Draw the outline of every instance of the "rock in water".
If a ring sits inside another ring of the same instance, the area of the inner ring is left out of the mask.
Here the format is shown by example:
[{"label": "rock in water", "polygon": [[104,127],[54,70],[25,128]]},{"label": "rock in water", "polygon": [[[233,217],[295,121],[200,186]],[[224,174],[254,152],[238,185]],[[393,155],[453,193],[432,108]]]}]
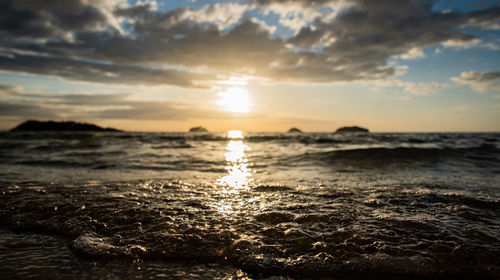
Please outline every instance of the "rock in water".
[{"label": "rock in water", "polygon": [[301,133],[303,132],[299,129],[295,127],[293,127],[289,129],[288,132],[289,133]]},{"label": "rock in water", "polygon": [[194,127],[190,128],[189,132],[207,132],[209,131],[205,128],[200,126],[196,126],[198,127]]},{"label": "rock in water", "polygon": [[342,127],[336,130],[336,133],[369,133],[369,131],[368,129],[357,126],[345,126],[347,127]]},{"label": "rock in water", "polygon": [[51,121],[41,121],[29,120],[10,130],[13,131],[99,131],[114,132],[121,131],[116,129],[110,128],[103,128],[93,124],[84,123],[80,123],[72,121],[65,121],[61,122]]}]

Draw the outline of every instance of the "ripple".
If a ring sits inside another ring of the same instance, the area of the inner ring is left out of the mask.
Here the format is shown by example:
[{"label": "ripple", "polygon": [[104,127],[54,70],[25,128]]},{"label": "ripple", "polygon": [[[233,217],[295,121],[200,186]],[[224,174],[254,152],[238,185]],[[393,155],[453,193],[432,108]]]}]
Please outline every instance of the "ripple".
[{"label": "ripple", "polygon": [[61,236],[70,241],[72,251],[90,260],[110,262],[119,261],[131,262],[150,260],[181,262],[217,263],[238,268],[252,275],[292,275],[296,277],[323,277],[333,274],[348,277],[362,277],[373,275],[392,277],[453,277],[464,279],[472,276],[492,279],[499,275],[500,259],[500,207],[495,199],[475,198],[447,189],[443,193],[437,186],[431,190],[419,184],[400,186],[377,185],[349,190],[334,185],[311,188],[280,187],[271,191],[261,191],[257,186],[234,193],[221,192],[222,186],[184,183],[179,181],[151,181],[104,183],[94,181],[80,185],[37,184],[33,182],[14,185],[6,183],[0,184],[0,221],[18,232],[32,231]]}]

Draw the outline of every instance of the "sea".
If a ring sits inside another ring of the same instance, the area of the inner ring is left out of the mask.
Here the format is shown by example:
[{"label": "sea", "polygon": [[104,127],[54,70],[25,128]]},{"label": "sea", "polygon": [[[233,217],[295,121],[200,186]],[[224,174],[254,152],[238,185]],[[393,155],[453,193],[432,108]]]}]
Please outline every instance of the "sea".
[{"label": "sea", "polygon": [[500,133],[250,133],[234,130],[221,133],[56,132],[1,132],[0,138],[0,279],[500,279]]}]

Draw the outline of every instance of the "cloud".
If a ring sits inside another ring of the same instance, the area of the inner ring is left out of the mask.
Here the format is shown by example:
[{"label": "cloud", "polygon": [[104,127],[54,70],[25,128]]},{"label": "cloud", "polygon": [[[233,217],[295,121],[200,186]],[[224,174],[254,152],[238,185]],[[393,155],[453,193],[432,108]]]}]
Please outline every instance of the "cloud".
[{"label": "cloud", "polygon": [[185,120],[202,119],[227,118],[229,114],[213,110],[208,110],[196,108],[187,104],[167,102],[141,101],[139,102],[135,101],[133,102],[127,102],[127,106],[124,108],[110,109],[103,110],[96,112],[95,117],[103,119],[123,119],[146,120]]},{"label": "cloud", "polygon": [[482,44],[482,48],[483,47],[490,50],[500,50],[500,45],[496,43],[492,42],[488,42],[490,43],[486,43]]},{"label": "cloud", "polygon": [[478,92],[483,93],[489,91],[500,91],[500,72],[476,72],[470,71],[472,72],[462,72],[460,76],[451,78],[452,81],[458,84],[470,86],[474,90]]},{"label": "cloud", "polygon": [[423,48],[412,48],[406,53],[399,56],[401,59],[410,60],[414,59],[421,58],[425,57],[425,55],[422,49]]},{"label": "cloud", "polygon": [[[387,79],[385,80],[379,80],[373,81],[373,84],[378,87],[398,87],[403,89],[406,93],[418,96],[426,96],[430,95],[435,94],[439,91],[439,89],[447,87],[448,85],[435,82],[419,82],[419,83],[404,81],[396,79]],[[402,99],[406,100],[410,97],[399,97],[396,99]]]},{"label": "cloud", "polygon": [[48,103],[70,105],[93,106],[107,107],[105,106],[115,106],[126,105],[129,103],[127,100],[134,95],[130,93],[119,93],[117,94],[98,94],[100,95],[92,94],[68,94],[55,96],[39,95],[38,96],[45,99],[54,99],[54,101]]},{"label": "cloud", "polygon": [[[131,7],[125,0],[105,1],[87,0],[47,1],[24,0],[14,1],[0,0],[0,70],[55,76],[67,79],[101,83],[156,85],[171,85],[183,87],[200,87],[218,77],[241,73],[275,81],[290,81],[308,83],[327,83],[335,81],[373,80],[389,78],[398,74],[396,66],[387,62],[392,58],[414,59],[423,56],[422,48],[435,45],[455,47],[476,46],[479,39],[467,33],[463,27],[492,29],[500,19],[498,6],[471,13],[454,12],[442,13],[432,10],[433,1],[359,0],[346,1],[334,0],[299,1],[293,0],[253,0],[205,5],[199,10],[184,7],[168,11],[159,11],[153,4],[141,3]],[[279,24],[271,25],[248,16],[250,11],[257,13],[275,13],[279,15]],[[280,37],[272,33],[279,26],[295,30],[292,37]]]},{"label": "cloud", "polygon": [[451,39],[446,41],[441,44],[443,47],[459,49],[468,49],[470,48],[479,46],[481,44],[481,40],[478,39],[464,40]]},{"label": "cloud", "polygon": [[27,104],[7,102],[0,102],[0,116],[4,117],[9,116],[23,117],[34,118],[54,118],[58,117],[61,113],[56,113],[53,109],[49,107],[36,104]]},{"label": "cloud", "polygon": [[492,7],[488,9],[473,12],[468,20],[465,25],[468,26],[475,27],[480,29],[491,30],[500,30],[500,16],[499,18],[500,11],[500,7],[497,3],[497,5]]},{"label": "cloud", "polygon": [[426,96],[429,95],[437,93],[439,89],[443,87],[444,86],[439,83],[435,82],[417,83],[410,82],[406,82],[401,85],[403,86],[405,91],[414,95]]},{"label": "cloud", "polygon": [[125,6],[127,1],[121,0],[107,0],[103,1],[91,0],[86,1],[82,0],[76,0],[66,1],[62,0],[50,1],[26,0],[2,0],[0,3],[0,34],[7,37],[4,39],[38,39],[36,38],[49,39],[66,38],[70,37],[72,32],[104,27],[104,25],[108,25],[116,29],[120,29],[118,24],[114,17],[112,10],[119,5]]},{"label": "cloud", "polygon": [[252,1],[261,5],[266,6],[274,4],[299,4],[305,7],[310,6],[316,7],[317,6],[321,6],[337,1],[327,0],[314,0],[310,1],[296,0],[256,0]]},{"label": "cloud", "polygon": [[317,5],[313,4],[309,5],[305,4],[306,2],[289,1],[286,3],[278,3],[274,2],[265,4],[260,8],[265,15],[272,13],[279,15],[279,23],[283,26],[288,28],[292,30],[296,33],[303,27],[309,24],[314,21],[314,19],[319,17],[323,14],[316,8],[323,5]]},{"label": "cloud", "polygon": [[[5,125],[14,126],[18,122],[31,119],[75,120],[97,122],[110,122],[119,123],[125,121],[125,130],[131,122],[138,121],[153,121],[166,122],[171,121],[193,123],[211,123],[225,122],[230,119],[233,125],[233,113],[225,112],[209,107],[201,107],[197,104],[184,102],[154,101],[138,100],[138,94],[129,93],[101,94],[74,93],[70,94],[50,94],[33,90],[26,90],[22,88],[0,83],[0,93],[5,89],[4,94],[0,94],[0,118]],[[238,117],[236,121],[253,126],[258,129],[264,125],[270,125],[279,130],[288,123],[293,123],[297,125],[315,125],[320,128],[331,122],[328,120],[305,117],[274,114],[268,115],[254,114],[250,113]]]},{"label": "cloud", "polygon": [[5,84],[0,84],[0,116],[20,117],[25,119],[32,118],[75,119],[117,119],[140,120],[180,120],[203,119],[223,119],[229,117],[228,113],[222,112],[215,110],[204,109],[189,103],[160,101],[151,101],[137,100],[133,99],[134,94],[130,93],[104,94],[66,94],[60,95],[48,94],[44,94],[37,92],[29,92],[20,88]]},{"label": "cloud", "polygon": [[1,84],[0,82],[0,97],[7,96],[17,95],[22,93],[23,90],[22,87],[18,86],[11,85],[5,84]]},{"label": "cloud", "polygon": [[115,84],[134,85],[161,85],[168,84],[176,86],[198,88],[204,88],[205,86],[196,83],[196,81],[215,79],[215,75],[197,73],[188,71],[157,69],[149,67],[145,67],[134,65],[109,64],[75,59],[49,56],[38,56],[18,54],[12,54],[9,56],[0,56],[0,64],[5,69],[18,72],[58,77],[70,80]]},{"label": "cloud", "polygon": [[450,40],[446,41],[441,44],[444,47],[449,48],[453,48],[459,50],[463,49],[478,48],[482,48],[492,50],[496,50],[500,49],[500,46],[494,42],[490,42],[486,43],[479,39],[471,39],[473,40],[468,40],[464,41],[460,40]]},{"label": "cloud", "polygon": [[249,11],[253,7],[251,6],[234,3],[218,3],[206,6],[200,10],[187,10],[184,14],[184,19],[185,19],[201,23],[215,24],[219,29],[224,29],[230,26],[239,22],[245,13]]}]

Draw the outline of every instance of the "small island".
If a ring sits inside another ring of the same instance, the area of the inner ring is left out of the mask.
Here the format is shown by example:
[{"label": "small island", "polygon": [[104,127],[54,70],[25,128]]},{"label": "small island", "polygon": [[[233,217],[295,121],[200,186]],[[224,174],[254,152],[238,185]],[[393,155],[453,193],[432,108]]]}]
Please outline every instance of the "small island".
[{"label": "small island", "polygon": [[190,128],[189,132],[204,133],[208,132],[208,130],[206,128],[199,126],[195,127]]},{"label": "small island", "polygon": [[29,120],[10,130],[13,131],[82,131],[105,132],[117,132],[121,131],[113,128],[103,128],[93,124],[86,123],[82,123],[71,121],[63,121],[59,122],[55,121],[43,121]]},{"label": "small island", "polygon": [[357,126],[345,126],[347,127],[342,127],[336,130],[336,133],[369,133],[369,131],[368,129]]},{"label": "small island", "polygon": [[295,127],[293,127],[289,129],[288,132],[289,133],[301,133],[303,132],[299,129]]}]

